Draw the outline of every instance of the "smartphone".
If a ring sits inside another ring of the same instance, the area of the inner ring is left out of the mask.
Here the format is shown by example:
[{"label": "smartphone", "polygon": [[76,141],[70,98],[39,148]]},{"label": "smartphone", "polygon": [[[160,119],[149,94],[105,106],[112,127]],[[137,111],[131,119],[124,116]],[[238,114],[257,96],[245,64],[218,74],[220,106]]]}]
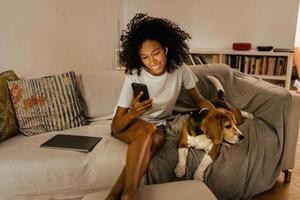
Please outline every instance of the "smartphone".
[{"label": "smartphone", "polygon": [[143,95],[140,97],[139,101],[142,102],[149,99],[150,98],[149,95],[147,87],[145,84],[137,83],[132,83],[131,85],[133,90],[134,96],[135,97],[142,91],[143,91]]}]

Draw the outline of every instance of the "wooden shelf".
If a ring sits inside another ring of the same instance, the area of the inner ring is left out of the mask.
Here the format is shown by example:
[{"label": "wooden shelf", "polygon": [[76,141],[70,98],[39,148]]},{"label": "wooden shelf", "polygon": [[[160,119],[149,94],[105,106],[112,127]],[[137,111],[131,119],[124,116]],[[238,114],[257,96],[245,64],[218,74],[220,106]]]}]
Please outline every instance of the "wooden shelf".
[{"label": "wooden shelf", "polygon": [[211,49],[195,48],[191,48],[190,52],[191,52],[190,60],[186,63],[189,64],[196,65],[210,63],[222,63],[227,64],[233,68],[239,71],[253,76],[263,80],[283,86],[288,89],[290,88],[290,82],[292,69],[293,59],[293,53],[287,52],[260,51],[253,50],[245,51],[238,51],[230,49]]}]

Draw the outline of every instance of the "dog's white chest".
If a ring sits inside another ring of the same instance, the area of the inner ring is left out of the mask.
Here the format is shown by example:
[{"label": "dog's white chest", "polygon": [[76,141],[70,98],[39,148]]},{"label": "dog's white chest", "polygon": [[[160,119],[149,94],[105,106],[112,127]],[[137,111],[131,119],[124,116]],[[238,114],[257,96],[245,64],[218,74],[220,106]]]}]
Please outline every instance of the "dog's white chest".
[{"label": "dog's white chest", "polygon": [[207,138],[205,134],[201,134],[203,135],[199,135],[195,137],[193,136],[188,135],[188,147],[194,147],[196,149],[202,149],[207,152],[211,149],[213,145],[212,140],[208,139],[210,138]]}]

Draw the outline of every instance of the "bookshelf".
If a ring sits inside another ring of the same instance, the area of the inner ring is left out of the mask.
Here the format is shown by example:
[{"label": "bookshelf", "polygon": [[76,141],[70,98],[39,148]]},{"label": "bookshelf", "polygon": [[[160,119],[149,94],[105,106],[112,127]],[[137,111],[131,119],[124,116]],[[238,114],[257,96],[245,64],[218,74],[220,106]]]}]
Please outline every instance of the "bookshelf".
[{"label": "bookshelf", "polygon": [[228,65],[238,71],[254,76],[258,78],[289,89],[290,87],[291,76],[293,61],[293,53],[287,52],[260,51],[253,50],[245,51],[237,51],[230,49],[209,49],[191,48],[190,52],[191,52],[189,59],[186,62],[186,64],[191,65],[195,65],[213,63],[223,63]]}]

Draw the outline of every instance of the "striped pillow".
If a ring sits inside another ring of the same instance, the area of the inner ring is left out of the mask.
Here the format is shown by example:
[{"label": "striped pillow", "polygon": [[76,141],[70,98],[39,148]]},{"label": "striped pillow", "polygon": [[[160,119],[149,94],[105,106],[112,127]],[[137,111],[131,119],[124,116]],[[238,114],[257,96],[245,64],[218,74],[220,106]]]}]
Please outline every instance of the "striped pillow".
[{"label": "striped pillow", "polygon": [[9,81],[8,85],[11,95],[13,104],[18,122],[20,127],[20,132],[28,136],[51,131],[58,131],[83,125],[87,122],[83,110],[83,108],[78,95],[78,91],[76,83],[76,77],[74,72],[68,72],[63,74],[59,75],[27,80]]}]

